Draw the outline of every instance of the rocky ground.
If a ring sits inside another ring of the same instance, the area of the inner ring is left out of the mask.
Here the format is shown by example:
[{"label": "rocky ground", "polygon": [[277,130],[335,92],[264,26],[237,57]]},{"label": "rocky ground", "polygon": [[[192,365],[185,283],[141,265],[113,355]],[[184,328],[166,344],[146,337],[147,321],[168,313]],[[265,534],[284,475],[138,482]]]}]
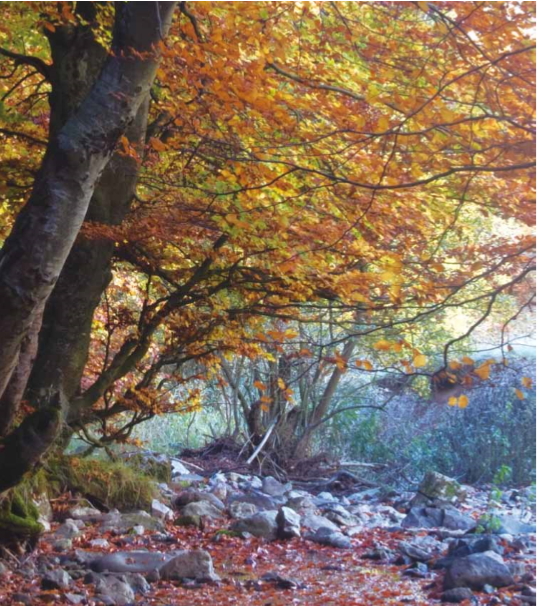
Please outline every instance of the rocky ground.
[{"label": "rocky ground", "polygon": [[[461,486],[440,474],[428,473],[417,493],[389,493],[359,485],[345,471],[321,485],[310,482],[283,483],[273,478],[226,472],[198,475],[177,460],[172,460],[173,482],[160,485],[162,498],[153,502],[152,512],[101,512],[82,500],[61,500],[55,504],[56,517],[32,554],[0,562],[0,604],[160,605],[165,606],[240,604],[256,606],[302,605],[435,604],[440,603],[534,605],[535,531],[530,489],[503,491],[493,516],[485,517],[492,500],[490,492]],[[42,503],[44,518],[52,519],[46,503]]]}]

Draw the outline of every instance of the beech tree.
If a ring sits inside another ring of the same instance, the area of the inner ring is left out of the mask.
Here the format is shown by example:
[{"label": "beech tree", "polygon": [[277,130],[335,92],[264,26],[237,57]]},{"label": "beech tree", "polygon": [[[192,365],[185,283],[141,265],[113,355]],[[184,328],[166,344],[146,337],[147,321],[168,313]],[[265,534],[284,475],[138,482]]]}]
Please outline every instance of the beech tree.
[{"label": "beech tree", "polygon": [[[534,77],[531,3],[391,2],[322,2],[181,3],[166,37],[174,3],[59,3],[9,3],[10,34],[2,30],[2,136],[8,148],[1,167],[5,243],[0,268],[3,342],[0,363],[3,448],[0,452],[1,490],[13,485],[59,435],[58,409],[64,407],[66,436],[77,430],[94,446],[128,438],[134,425],[159,413],[187,410],[199,405],[200,391],[194,387],[178,402],[173,387],[219,374],[226,355],[263,356],[268,337],[267,318],[280,322],[285,336],[287,322],[335,322],[347,337],[333,339],[335,376],[346,367],[351,339],[360,352],[360,372],[370,372],[380,356],[392,354],[401,374],[424,373],[447,383],[459,383],[457,371],[464,364],[472,381],[488,376],[488,367],[452,358],[453,346],[503,307],[507,295],[517,302],[513,316],[534,301],[527,280],[534,268],[531,228],[533,221]],[[416,336],[425,318],[434,322],[455,307],[470,311],[472,321],[441,347],[442,369],[426,356]],[[282,407],[282,394],[269,402],[264,432],[273,421],[283,424],[292,407]],[[21,465],[13,466],[9,453],[26,444]]]}]

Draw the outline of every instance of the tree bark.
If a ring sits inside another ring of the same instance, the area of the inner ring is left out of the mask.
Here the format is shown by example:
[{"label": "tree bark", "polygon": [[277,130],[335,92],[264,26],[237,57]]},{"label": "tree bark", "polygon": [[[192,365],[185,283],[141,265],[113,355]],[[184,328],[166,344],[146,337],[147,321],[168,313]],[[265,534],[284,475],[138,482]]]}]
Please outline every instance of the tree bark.
[{"label": "tree bark", "polygon": [[[79,108],[51,138],[29,200],[17,218],[15,225],[0,254],[0,333],[2,337],[0,352],[0,397],[2,397],[18,362],[22,346],[56,283],[83,221],[96,186],[118,140],[133,120],[147,96],[158,65],[158,46],[168,29],[175,6],[173,2],[117,3],[111,55],[107,59],[94,86],[81,103]],[[0,450],[0,470],[10,463],[7,457],[23,435],[29,441],[17,473],[0,482],[0,492],[20,480],[20,471],[31,467],[52,442],[59,426],[58,415],[49,412],[63,409],[52,402],[33,415],[6,437]],[[63,394],[56,394],[53,399],[63,401]]]}]

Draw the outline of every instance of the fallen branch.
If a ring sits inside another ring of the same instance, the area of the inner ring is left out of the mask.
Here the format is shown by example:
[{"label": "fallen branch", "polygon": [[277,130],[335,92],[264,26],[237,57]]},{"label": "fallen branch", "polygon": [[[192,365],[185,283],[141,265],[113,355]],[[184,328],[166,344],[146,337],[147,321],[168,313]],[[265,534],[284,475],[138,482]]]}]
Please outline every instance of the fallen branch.
[{"label": "fallen branch", "polygon": [[265,435],[260,443],[251,456],[247,461],[247,465],[250,465],[255,459],[263,448],[270,436],[273,430],[277,423],[277,419],[276,418],[268,429]]}]

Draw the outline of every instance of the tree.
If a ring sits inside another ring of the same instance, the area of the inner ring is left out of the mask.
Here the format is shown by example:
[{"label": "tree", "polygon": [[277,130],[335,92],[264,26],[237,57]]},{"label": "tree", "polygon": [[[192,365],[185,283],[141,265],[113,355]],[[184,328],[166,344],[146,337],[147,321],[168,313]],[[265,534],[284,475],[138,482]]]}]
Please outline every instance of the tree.
[{"label": "tree", "polygon": [[[85,25],[79,33],[70,23],[77,19],[66,4],[62,16],[66,23],[59,28],[49,24],[52,53],[55,60],[52,65],[8,51],[3,53],[18,63],[37,66],[52,83],[50,128],[50,138],[29,199],[19,214],[3,247],[0,259],[0,329],[3,339],[0,355],[0,391],[4,431],[9,431],[14,420],[29,374],[45,305],[58,278],[81,226],[97,184],[118,140],[133,121],[146,101],[158,64],[157,48],[169,26],[174,3],[147,3],[117,5],[110,52],[105,60],[103,50],[97,48]],[[6,435],[0,455],[2,474],[0,490],[14,486],[51,444],[62,421],[64,393],[56,390],[40,404],[39,409]],[[72,53],[77,54],[75,65],[80,69],[86,67],[91,86],[81,86],[80,73],[73,73]],[[81,17],[93,17],[92,6],[82,9]]]},{"label": "tree", "polygon": [[[189,379],[189,364],[202,360],[207,375],[217,372],[223,354],[261,355],[267,317],[281,321],[318,322],[327,320],[375,352],[392,351],[402,373],[435,373],[415,341],[423,319],[439,318],[454,308],[472,309],[476,320],[444,345],[442,370],[448,371],[452,346],[464,335],[482,324],[508,292],[524,307],[532,301],[525,282],[533,268],[532,239],[526,230],[532,223],[534,112],[534,45],[530,38],[533,6],[529,3],[293,3],[181,3],[166,46],[152,38],[164,55],[150,94],[149,125],[142,93],[124,117],[139,112],[127,132],[125,120],[109,139],[99,167],[107,166],[93,193],[86,220],[47,303],[39,336],[36,361],[22,359],[1,405],[18,424],[23,399],[41,415],[52,398],[65,401],[69,431],[80,430],[91,443],[128,437],[133,426],[161,411],[179,410],[198,397],[193,390],[185,402],[175,402],[172,387]],[[59,13],[43,2],[44,17],[15,4],[8,16],[16,34],[3,52],[6,59],[3,135],[13,148],[2,168],[8,217],[17,216],[22,195],[34,178],[28,152],[50,135],[44,166],[56,156],[48,150],[85,107],[79,73],[89,60],[95,76],[124,58],[102,51],[111,35],[111,3],[59,3]],[[18,335],[5,353],[7,381],[22,339],[29,331],[10,311],[5,320]],[[145,54],[147,30],[124,42],[117,25],[113,43]],[[28,24],[40,19],[50,42],[50,55],[42,37],[34,34],[26,51]],[[139,3],[150,21],[165,24],[173,8],[151,12],[150,3]],[[21,210],[5,250],[22,241],[19,228],[29,210]],[[18,376],[32,371],[25,394]],[[51,89],[50,115],[40,89]],[[69,228],[72,243],[84,211],[82,204],[76,225]],[[133,68],[140,58],[135,54],[123,63]],[[340,356],[344,347],[337,337],[332,343]],[[101,436],[88,432],[88,425],[97,423]],[[27,358],[32,358],[32,339],[26,339]],[[376,360],[368,353],[361,357],[370,365]],[[38,300],[44,304],[51,282]],[[122,108],[122,95],[112,94]],[[26,420],[13,433],[24,431]],[[65,254],[55,264],[60,270]]]}]

